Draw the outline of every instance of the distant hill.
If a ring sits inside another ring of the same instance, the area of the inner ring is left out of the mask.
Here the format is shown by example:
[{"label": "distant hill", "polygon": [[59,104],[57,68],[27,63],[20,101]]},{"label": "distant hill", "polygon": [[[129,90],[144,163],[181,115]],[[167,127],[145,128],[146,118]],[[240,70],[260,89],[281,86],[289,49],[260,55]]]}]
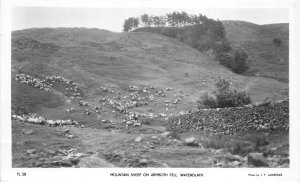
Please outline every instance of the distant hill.
[{"label": "distant hill", "polygon": [[[289,56],[289,23],[274,24],[260,25],[242,21],[223,21],[224,26],[226,31],[226,36],[229,41],[235,46],[243,47],[249,54],[250,58],[259,70],[259,75],[272,78],[288,83],[289,77],[288,78]],[[282,41],[282,45],[279,47],[274,46],[273,41],[275,38],[279,38]]]},{"label": "distant hill", "polygon": [[[114,85],[116,89],[126,92],[128,91],[128,85],[142,85],[153,86],[157,88],[162,88],[171,87],[175,89],[179,89],[188,94],[179,106],[175,106],[178,111],[189,108],[194,107],[200,95],[204,91],[212,91],[217,78],[220,77],[233,81],[232,86],[240,90],[245,90],[250,94],[254,101],[260,101],[268,97],[275,99],[279,99],[287,95],[282,93],[289,87],[286,83],[280,82],[273,79],[265,78],[241,76],[233,73],[215,61],[184,43],[164,36],[151,33],[141,32],[115,33],[104,30],[80,28],[42,28],[40,29],[30,29],[12,32],[12,76],[20,72],[36,76],[55,74],[63,76],[78,83],[84,94],[86,99],[91,103],[99,104],[98,101],[105,96],[101,91],[100,87]],[[12,89],[12,104],[18,104],[19,106],[30,107],[34,111],[42,112],[46,109],[57,115],[62,113],[62,108],[71,106],[63,106],[63,91],[57,90],[57,95],[52,93],[48,95],[42,91],[36,91],[32,92],[27,86],[21,86],[13,80]],[[147,107],[158,108],[162,108],[165,98],[157,98],[153,104]],[[175,112],[171,110],[167,112]]]}]

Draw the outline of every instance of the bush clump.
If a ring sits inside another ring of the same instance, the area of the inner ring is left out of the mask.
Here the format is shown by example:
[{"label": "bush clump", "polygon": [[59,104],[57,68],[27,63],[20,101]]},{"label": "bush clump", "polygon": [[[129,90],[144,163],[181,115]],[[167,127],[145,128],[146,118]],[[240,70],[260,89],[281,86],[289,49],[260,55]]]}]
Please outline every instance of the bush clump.
[{"label": "bush clump", "polygon": [[233,107],[237,107],[249,104],[251,103],[251,98],[245,93],[247,92],[239,92],[235,90],[230,89],[230,82],[224,79],[219,79],[217,83],[216,82],[217,91],[212,92],[215,95],[210,95],[206,92],[202,95],[200,100],[198,102],[198,107],[199,109],[208,108],[216,108]]},{"label": "bush clump", "polygon": [[249,65],[250,59],[249,61],[248,55],[245,50],[240,48],[238,49],[233,49],[231,48],[229,43],[228,42],[224,42],[217,46],[217,47],[214,52],[215,53],[215,57],[220,63],[221,64],[230,69],[234,72],[238,74],[245,74],[249,69]]}]

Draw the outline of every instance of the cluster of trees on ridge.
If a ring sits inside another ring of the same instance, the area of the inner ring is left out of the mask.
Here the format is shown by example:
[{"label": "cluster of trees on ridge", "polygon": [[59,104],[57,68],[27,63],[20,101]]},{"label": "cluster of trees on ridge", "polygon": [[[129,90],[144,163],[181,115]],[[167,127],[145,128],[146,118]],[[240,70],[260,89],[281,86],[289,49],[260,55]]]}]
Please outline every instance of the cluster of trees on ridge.
[{"label": "cluster of trees on ridge", "polygon": [[181,27],[186,26],[197,25],[202,24],[206,26],[219,26],[219,27],[222,32],[220,33],[224,35],[225,31],[225,30],[222,23],[218,20],[216,21],[212,19],[207,18],[206,16],[201,14],[197,15],[193,14],[188,14],[185,12],[177,12],[175,11],[162,16],[156,16],[145,14],[144,14],[139,17],[131,17],[129,18],[124,21],[123,29],[124,33],[137,28],[139,28],[141,24],[144,27]]},{"label": "cluster of trees on ridge", "polygon": [[248,69],[248,56],[245,50],[241,49],[233,49],[229,43],[226,38],[226,34],[224,26],[222,22],[218,20],[211,19],[201,14],[197,15],[193,14],[189,14],[185,12],[177,12],[175,11],[162,16],[156,16],[144,14],[139,17],[130,17],[124,21],[123,30],[125,32],[131,31],[142,32],[149,32],[164,35],[169,37],[174,38],[187,44],[201,52],[206,52],[211,51],[214,55],[216,60],[236,73],[240,74],[244,74]]}]

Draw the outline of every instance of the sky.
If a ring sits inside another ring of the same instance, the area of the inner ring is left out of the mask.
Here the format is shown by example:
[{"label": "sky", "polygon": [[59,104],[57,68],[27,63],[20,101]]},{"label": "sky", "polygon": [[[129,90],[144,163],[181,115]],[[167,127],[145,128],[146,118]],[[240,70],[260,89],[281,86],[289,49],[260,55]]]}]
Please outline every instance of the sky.
[{"label": "sky", "polygon": [[167,13],[175,11],[184,11],[190,14],[203,14],[210,18],[222,20],[240,20],[250,22],[257,24],[285,23],[289,23],[289,18],[288,9],[270,8],[236,8],[232,9],[226,8],[220,9],[181,9],[175,8],[171,9],[159,8],[92,8],[70,7],[13,7],[11,12],[12,18],[11,26],[12,30],[18,30],[30,28],[36,28],[49,27],[53,28],[58,27],[81,27],[105,29],[115,32],[121,32],[124,20],[130,17],[137,17],[145,13],[152,15],[164,15]]}]

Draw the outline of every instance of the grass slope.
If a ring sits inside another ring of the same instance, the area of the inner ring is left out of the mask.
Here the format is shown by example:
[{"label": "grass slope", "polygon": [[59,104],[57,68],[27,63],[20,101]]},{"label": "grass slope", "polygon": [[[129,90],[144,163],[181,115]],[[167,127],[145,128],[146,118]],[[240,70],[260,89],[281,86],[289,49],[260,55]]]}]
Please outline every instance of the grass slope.
[{"label": "grass slope", "polygon": [[[189,94],[179,106],[175,110],[179,111],[185,109],[194,107],[198,98],[203,91],[213,91],[215,80],[219,77],[232,80],[233,86],[240,90],[245,90],[250,94],[254,101],[260,101],[267,97],[278,99],[283,97],[282,91],[288,89],[288,85],[270,78],[256,77],[254,78],[241,76],[233,73],[219,64],[214,60],[204,55],[187,45],[174,39],[163,36],[150,33],[137,32],[123,33],[115,33],[104,30],[80,28],[58,28],[56,29],[45,28],[41,29],[30,29],[12,32],[12,74],[16,74],[19,68],[22,72],[32,75],[38,75],[57,74],[65,77],[78,83],[86,96],[88,101],[97,103],[97,101],[105,95],[101,91],[100,87],[114,85],[116,89],[126,92],[129,84],[140,85],[146,85],[161,88],[171,87],[175,89],[179,89]],[[22,103],[20,99],[30,98],[30,102],[36,103],[35,108],[49,104],[53,105],[53,102],[62,105],[57,96],[57,99],[42,99],[38,96],[32,97],[28,97],[28,93],[42,96],[48,93],[41,94],[32,92],[26,87],[13,84],[12,87],[13,93],[12,97],[13,104],[18,103]],[[171,94],[165,98],[157,98],[152,108],[159,110],[164,109],[163,104],[165,99],[172,99]],[[61,114],[63,108],[58,106],[59,112],[54,111],[50,108],[51,112]],[[39,109],[32,109],[38,112]]]},{"label": "grass slope", "polygon": [[[276,24],[260,25],[242,21],[222,21],[225,27],[227,39],[235,46],[243,47],[248,53],[251,59],[255,65],[259,70],[260,75],[267,77],[274,78],[280,81],[288,83],[289,78],[288,74],[289,58],[289,23]],[[279,37],[282,41],[282,45],[279,47],[275,47],[272,40]]]}]

